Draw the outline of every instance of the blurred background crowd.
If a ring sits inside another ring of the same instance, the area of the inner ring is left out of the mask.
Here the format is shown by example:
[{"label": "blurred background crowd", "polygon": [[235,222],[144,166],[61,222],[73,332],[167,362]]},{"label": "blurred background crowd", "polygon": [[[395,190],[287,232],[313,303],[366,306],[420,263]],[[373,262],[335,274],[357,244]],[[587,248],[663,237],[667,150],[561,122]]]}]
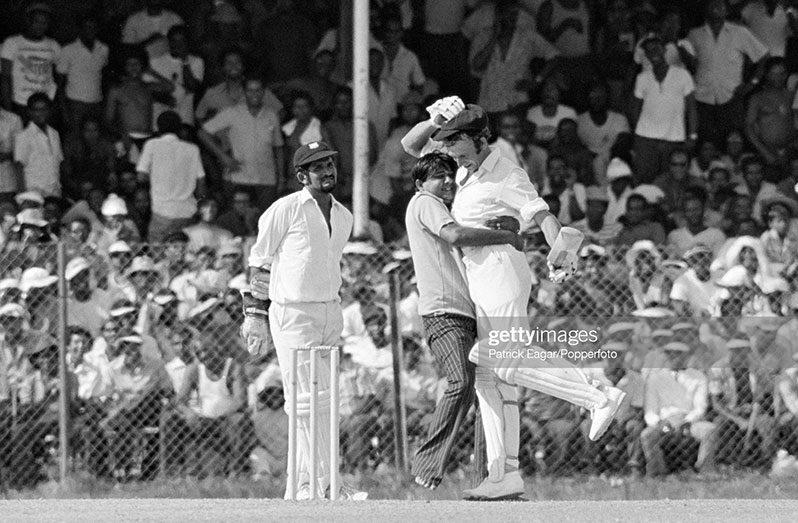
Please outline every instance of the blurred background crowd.
[{"label": "blurred background crowd", "polygon": [[[549,397],[524,393],[522,463],[528,473],[606,472],[658,475],[685,468],[770,467],[779,448],[795,453],[798,415],[798,164],[798,22],[794,1],[502,0],[372,0],[370,4],[369,101],[369,237],[353,239],[345,253],[342,443],[346,470],[370,470],[393,463],[392,343],[401,338],[408,441],[421,436],[444,384],[425,346],[404,229],[404,210],[414,190],[409,174],[414,162],[399,142],[437,97],[456,94],[483,107],[490,115],[493,147],[524,168],[559,220],[586,233],[579,278],[556,287],[545,278],[545,242],[534,226],[523,231],[528,259],[536,275],[529,316],[541,329],[600,329],[599,343],[614,356],[584,363],[591,376],[626,389],[629,399],[612,431],[596,444],[585,438],[584,413]],[[33,2],[12,0],[0,22],[0,435],[0,486],[28,487],[45,478],[58,422],[59,280],[65,281],[71,451],[81,467],[104,479],[148,478],[160,473],[278,474],[284,469],[286,427],[279,372],[271,359],[252,362],[238,340],[241,289],[247,287],[246,260],[262,211],[279,196],[298,189],[289,160],[300,145],[323,139],[339,150],[337,199],[352,204],[353,146],[349,2],[314,0],[114,0]],[[453,471],[469,462],[473,430],[468,428],[453,460]],[[67,262],[58,269],[59,245]]]}]

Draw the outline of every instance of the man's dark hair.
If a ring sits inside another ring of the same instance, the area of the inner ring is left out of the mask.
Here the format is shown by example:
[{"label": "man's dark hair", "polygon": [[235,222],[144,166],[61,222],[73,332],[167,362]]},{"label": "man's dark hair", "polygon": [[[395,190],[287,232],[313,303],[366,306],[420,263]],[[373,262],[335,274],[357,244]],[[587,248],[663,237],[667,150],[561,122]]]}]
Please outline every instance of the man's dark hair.
[{"label": "man's dark hair", "polygon": [[229,46],[224,49],[220,56],[220,60],[219,62],[222,66],[224,62],[229,55],[235,55],[239,57],[244,63],[245,59],[245,54],[241,48],[237,46]]},{"label": "man's dark hair", "polygon": [[85,337],[91,342],[93,338],[91,334],[88,330],[81,326],[73,325],[68,326],[68,336],[70,337],[74,335],[80,335]]},{"label": "man's dark hair", "polygon": [[186,244],[189,242],[189,238],[184,232],[180,231],[176,231],[166,236],[163,242],[167,244],[174,243],[181,243]]},{"label": "man's dark hair", "polygon": [[457,163],[448,155],[438,151],[434,151],[421,157],[416,163],[411,171],[411,175],[414,182],[419,182],[424,183],[432,173],[439,171],[444,170],[455,174],[457,168]]},{"label": "man's dark hair", "polygon": [[693,185],[685,189],[685,195],[683,203],[682,201],[683,206],[688,200],[695,200],[699,201],[703,205],[705,205],[708,197],[706,190],[702,187]]},{"label": "man's dark hair", "polygon": [[292,107],[296,100],[303,99],[307,101],[311,108],[311,109],[315,109],[315,101],[310,93],[304,90],[293,90],[290,94],[291,105]]},{"label": "man's dark hair", "polygon": [[34,104],[42,102],[47,104],[48,108],[51,107],[52,103],[49,97],[45,94],[41,92],[37,92],[30,95],[27,101],[27,105],[28,109],[33,109]]},{"label": "man's dark hair", "polygon": [[744,174],[750,165],[758,165],[764,168],[764,163],[762,159],[758,155],[752,154],[747,156],[742,160],[741,165],[741,169]]},{"label": "man's dark hair", "polygon": [[126,63],[129,59],[135,59],[140,62],[141,66],[146,68],[149,62],[149,59],[146,50],[142,46],[138,45],[129,45],[125,48],[124,48],[120,55],[122,64]]},{"label": "man's dark hair", "polygon": [[557,154],[553,154],[548,156],[546,163],[546,168],[549,169],[554,161],[561,161],[567,165],[567,163],[565,157],[561,155]]},{"label": "man's dark hair", "polygon": [[175,25],[168,30],[167,34],[167,38],[170,39],[175,36],[182,34],[188,41],[189,35],[188,28],[184,25]]},{"label": "man's dark hair", "polygon": [[635,193],[628,195],[628,197],[626,203],[627,209],[630,202],[634,201],[638,201],[642,203],[645,210],[649,205],[648,202],[645,197],[639,194]]},{"label": "man's dark hair", "polygon": [[353,92],[351,88],[347,86],[340,86],[335,90],[334,97],[336,99],[339,95],[344,94],[350,97],[351,98],[353,98]]},{"label": "man's dark hair", "polygon": [[157,119],[157,123],[158,131],[162,134],[172,133],[173,134],[178,134],[182,126],[182,122],[179,115],[175,111],[168,110],[159,115]]},{"label": "man's dark hair", "polygon": [[243,85],[246,86],[250,82],[258,81],[264,89],[266,87],[266,83],[263,77],[259,74],[255,72],[250,72],[245,75],[243,79]]}]

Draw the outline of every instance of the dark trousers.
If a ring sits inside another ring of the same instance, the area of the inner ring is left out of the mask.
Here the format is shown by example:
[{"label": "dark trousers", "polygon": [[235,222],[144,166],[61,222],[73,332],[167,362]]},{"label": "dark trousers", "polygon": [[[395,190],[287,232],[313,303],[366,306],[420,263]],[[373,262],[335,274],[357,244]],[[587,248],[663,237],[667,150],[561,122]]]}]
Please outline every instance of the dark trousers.
[{"label": "dark trousers", "polygon": [[427,337],[428,345],[440,367],[444,370],[447,380],[447,388],[435,411],[433,419],[428,429],[426,440],[417,451],[412,468],[412,474],[428,481],[442,479],[452,448],[458,437],[464,420],[474,400],[474,380],[475,366],[468,359],[468,354],[476,339],[476,320],[453,314],[423,317],[423,324]]},{"label": "dark trousers", "polygon": [[734,130],[741,130],[743,126],[745,114],[745,107],[744,100],[740,97],[734,97],[728,103],[717,105],[713,105],[697,102],[698,130],[699,137],[703,140],[707,140],[712,141],[721,151],[725,146],[725,141],[727,136]]},{"label": "dark trousers", "polygon": [[657,139],[643,137],[635,135],[633,148],[634,152],[635,171],[634,172],[636,181],[641,184],[651,184],[655,178],[666,172],[669,166],[670,155],[676,149],[683,146],[684,142],[675,142]]}]

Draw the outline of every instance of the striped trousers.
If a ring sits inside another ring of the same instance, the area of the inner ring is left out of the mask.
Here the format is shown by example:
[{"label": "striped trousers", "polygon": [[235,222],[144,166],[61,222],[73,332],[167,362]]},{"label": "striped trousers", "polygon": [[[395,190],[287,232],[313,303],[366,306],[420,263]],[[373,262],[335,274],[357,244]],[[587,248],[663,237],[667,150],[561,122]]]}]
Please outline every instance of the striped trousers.
[{"label": "striped trousers", "polygon": [[417,451],[412,468],[413,475],[436,484],[442,480],[452,448],[458,438],[461,426],[474,400],[475,391],[474,387],[475,365],[468,360],[468,354],[476,339],[476,323],[474,319],[454,314],[422,317],[428,345],[439,366],[445,373],[447,381],[447,388],[435,411],[433,419],[429,427],[426,440]]}]

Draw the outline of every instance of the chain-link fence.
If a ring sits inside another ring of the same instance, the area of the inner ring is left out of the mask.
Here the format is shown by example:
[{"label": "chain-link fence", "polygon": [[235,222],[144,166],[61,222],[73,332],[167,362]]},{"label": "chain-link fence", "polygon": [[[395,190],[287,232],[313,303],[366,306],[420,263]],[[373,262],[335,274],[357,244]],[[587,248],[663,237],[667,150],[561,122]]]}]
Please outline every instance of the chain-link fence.
[{"label": "chain-link fence", "polygon": [[[288,433],[280,372],[273,354],[256,360],[247,354],[238,336],[247,242],[210,239],[204,247],[179,241],[159,246],[110,242],[106,245],[19,241],[6,242],[0,255],[0,484],[3,489],[24,489],[79,473],[118,482],[184,476],[279,479],[284,477]],[[710,286],[701,267],[665,259],[650,245],[624,252],[585,248],[578,277],[560,286],[547,281],[544,255],[532,249],[527,256],[536,277],[529,306],[532,331],[556,333],[538,338],[533,345],[571,358],[595,385],[620,387],[628,395],[607,434],[595,443],[587,437],[591,414],[566,402],[529,390],[521,390],[521,463],[524,474],[622,473],[660,474],[691,468],[710,470],[718,466],[767,469],[780,449],[798,452],[798,372],[791,356],[798,351],[798,302],[791,297],[796,284],[787,271],[771,277],[750,266],[734,280],[728,266],[711,268],[723,277]],[[407,471],[447,383],[427,346],[417,310],[418,297],[410,253],[401,247],[349,243],[343,265],[343,351],[340,376],[342,469],[346,473],[366,473],[387,467]],[[470,411],[451,457],[449,472],[474,468],[475,409]]]}]

